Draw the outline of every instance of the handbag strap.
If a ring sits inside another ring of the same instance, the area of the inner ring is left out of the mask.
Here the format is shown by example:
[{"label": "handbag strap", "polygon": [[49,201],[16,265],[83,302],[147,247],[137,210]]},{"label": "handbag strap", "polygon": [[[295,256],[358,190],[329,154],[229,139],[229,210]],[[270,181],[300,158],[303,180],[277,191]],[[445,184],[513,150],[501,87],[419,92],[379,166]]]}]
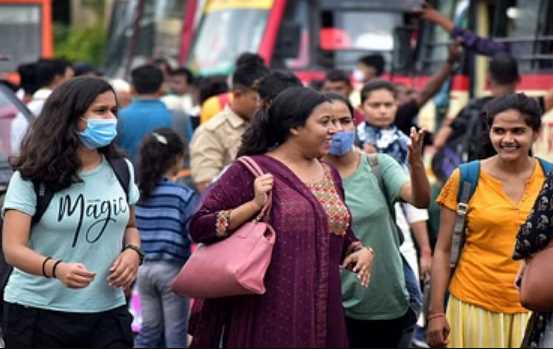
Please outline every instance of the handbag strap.
[{"label": "handbag strap", "polygon": [[[251,157],[247,156],[243,156],[237,159],[237,160],[245,166],[256,178],[265,174],[258,164]],[[272,193],[270,190],[267,194],[268,196],[267,200],[265,204],[256,218],[256,221],[267,221],[268,219],[269,213],[272,206]]]}]

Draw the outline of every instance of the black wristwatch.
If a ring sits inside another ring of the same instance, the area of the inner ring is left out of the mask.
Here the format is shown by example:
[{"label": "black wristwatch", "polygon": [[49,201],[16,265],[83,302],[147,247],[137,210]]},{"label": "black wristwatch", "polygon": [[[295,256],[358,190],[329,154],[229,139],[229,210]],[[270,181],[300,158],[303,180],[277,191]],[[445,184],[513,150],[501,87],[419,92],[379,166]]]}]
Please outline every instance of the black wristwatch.
[{"label": "black wristwatch", "polygon": [[139,265],[142,265],[143,263],[144,258],[144,254],[142,250],[137,246],[132,244],[128,244],[123,248],[123,252],[124,251],[128,249],[131,249],[137,253],[139,257]]}]

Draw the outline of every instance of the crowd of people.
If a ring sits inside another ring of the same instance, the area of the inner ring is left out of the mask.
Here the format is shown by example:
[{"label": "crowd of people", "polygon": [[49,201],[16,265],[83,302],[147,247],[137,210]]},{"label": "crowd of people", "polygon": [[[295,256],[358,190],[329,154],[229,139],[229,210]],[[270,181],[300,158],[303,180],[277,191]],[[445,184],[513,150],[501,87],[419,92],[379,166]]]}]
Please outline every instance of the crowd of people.
[{"label": "crowd of people", "polygon": [[[199,78],[185,67],[173,67],[168,60],[158,59],[132,69],[129,82],[108,79],[92,67],[59,59],[43,59],[18,67],[21,83],[16,93],[36,117],[31,123],[21,114],[11,124],[12,177],[2,206],[4,259],[13,269],[3,289],[3,337],[8,347],[63,347],[67,346],[118,347],[351,347],[361,348],[425,346],[440,347],[547,347],[553,345],[553,318],[549,312],[530,312],[521,305],[517,282],[524,272],[524,261],[541,251],[553,235],[549,230],[532,231],[537,212],[551,217],[553,206],[539,205],[551,190],[553,178],[546,162],[530,155],[540,131],[542,114],[553,107],[553,93],[536,98],[517,93],[518,65],[506,46],[463,30],[431,7],[424,6],[421,17],[443,27],[454,39],[445,62],[419,91],[385,80],[386,64],[381,55],[360,56],[353,74],[339,70],[327,71],[325,79],[306,86],[290,71],[271,69],[257,53],[240,54],[230,77]],[[171,284],[192,253],[194,244],[218,244],[259,213],[271,197],[268,221],[277,234],[263,294],[193,300],[172,291]],[[454,73],[462,51],[490,56],[490,97],[472,100],[457,115],[432,133],[419,127],[418,113]],[[128,305],[131,288],[137,288],[143,308],[140,333],[132,334]],[[470,163],[478,170],[472,194],[464,194],[461,164]],[[452,243],[461,210],[466,214],[466,234],[461,246]],[[256,178],[238,158],[246,156],[258,164],[265,174]],[[422,156],[433,149],[432,171],[426,168]],[[459,247],[462,253],[452,269],[450,259]]]}]

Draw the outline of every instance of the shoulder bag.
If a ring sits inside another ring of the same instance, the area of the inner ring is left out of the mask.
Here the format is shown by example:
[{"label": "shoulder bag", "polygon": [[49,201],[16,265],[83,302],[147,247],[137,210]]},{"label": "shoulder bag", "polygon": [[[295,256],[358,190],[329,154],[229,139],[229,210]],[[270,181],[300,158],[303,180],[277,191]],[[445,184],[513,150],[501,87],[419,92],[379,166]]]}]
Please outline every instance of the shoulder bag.
[{"label": "shoulder bag", "polygon": [[[171,288],[177,294],[195,298],[214,298],[252,294],[264,294],[266,290],[264,283],[265,274],[270,263],[276,236],[275,231],[267,221],[270,213],[272,198],[273,194],[269,193],[267,202],[258,215],[251,221],[244,224],[227,238],[221,241],[208,245],[200,244],[185,264],[173,282]],[[242,157],[238,159],[255,177],[261,176],[263,172],[254,160],[248,157]]]}]

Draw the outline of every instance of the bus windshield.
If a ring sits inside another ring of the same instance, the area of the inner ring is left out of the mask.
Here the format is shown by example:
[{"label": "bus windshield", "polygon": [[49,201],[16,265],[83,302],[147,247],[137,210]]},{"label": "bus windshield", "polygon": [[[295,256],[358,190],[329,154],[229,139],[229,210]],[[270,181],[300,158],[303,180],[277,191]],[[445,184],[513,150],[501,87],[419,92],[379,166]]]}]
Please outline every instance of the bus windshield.
[{"label": "bus windshield", "polygon": [[[184,14],[184,0],[145,0],[141,1],[133,0],[119,0],[114,3],[106,56],[106,73],[110,76],[123,76],[128,65],[133,66],[144,63],[154,57],[163,57],[177,59]],[[141,15],[136,26],[133,20],[137,15]]]},{"label": "bus windshield", "polygon": [[[240,1],[240,6],[231,6],[234,1],[211,1],[205,7],[204,14],[199,26],[189,60],[189,65],[193,70],[202,75],[227,74],[233,69],[235,59],[243,52],[257,52],[259,48],[265,30],[270,8],[270,1],[255,2],[255,8],[253,5],[254,1]],[[259,3],[267,3],[266,6],[260,6]],[[246,6],[251,2],[253,6]]]},{"label": "bus windshield", "polygon": [[39,5],[30,5],[0,4],[0,37],[0,55],[2,58],[0,61],[0,71],[15,71],[19,64],[33,61],[40,57],[42,48],[41,37],[41,9]]}]

